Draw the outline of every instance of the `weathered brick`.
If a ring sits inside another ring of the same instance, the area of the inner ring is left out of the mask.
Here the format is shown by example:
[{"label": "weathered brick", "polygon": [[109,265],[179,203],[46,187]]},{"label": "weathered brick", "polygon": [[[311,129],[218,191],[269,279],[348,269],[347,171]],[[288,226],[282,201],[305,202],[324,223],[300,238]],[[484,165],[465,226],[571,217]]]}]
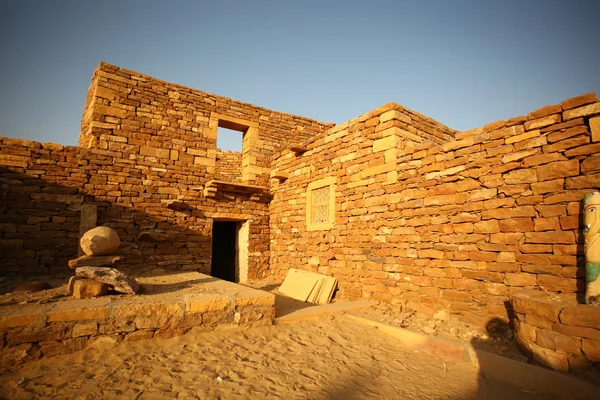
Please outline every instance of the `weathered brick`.
[{"label": "weathered brick", "polygon": [[529,120],[533,120],[542,117],[562,112],[562,106],[559,104],[554,104],[556,105],[551,105],[545,106],[537,110],[533,111],[528,114],[528,118]]},{"label": "weathered brick", "polygon": [[581,172],[583,173],[600,171],[600,156],[590,156],[583,160],[581,164]]},{"label": "weathered brick", "polygon": [[563,112],[563,120],[567,120],[579,117],[600,114],[600,102],[590,104],[580,107],[576,108],[567,110]]},{"label": "weathered brick", "polygon": [[560,216],[566,214],[566,206],[563,204],[555,204],[551,205],[536,205],[535,208],[538,212],[540,216],[546,218]]},{"label": "weathered brick", "polygon": [[565,179],[557,179],[555,180],[545,181],[531,184],[531,188],[534,194],[539,195],[537,194],[555,193],[564,189],[564,185]]},{"label": "weathered brick", "polygon": [[600,341],[598,340],[586,339],[582,339],[582,345],[583,351],[588,359],[596,362],[600,362]]},{"label": "weathered brick", "polygon": [[539,136],[541,134],[539,130],[530,130],[530,131],[506,138],[505,141],[506,144],[509,144],[521,142],[527,139],[533,138]]},{"label": "weathered brick", "polygon": [[527,315],[531,314],[543,319],[554,322],[559,322],[559,316],[565,305],[543,297],[543,293],[537,291],[525,290],[520,290],[514,293],[511,301],[515,312]]},{"label": "weathered brick", "polygon": [[516,273],[506,273],[505,277],[506,279],[506,284],[510,286],[524,287],[525,286],[535,286],[537,283],[537,277],[535,274],[523,273],[518,272]]},{"label": "weathered brick", "polygon": [[546,116],[539,118],[527,121],[524,125],[526,130],[530,130],[542,128],[551,125],[561,122],[561,114],[554,114],[552,115]]},{"label": "weathered brick", "polygon": [[569,325],[564,324],[560,323],[552,323],[552,329],[557,332],[574,337],[583,338],[587,338],[595,340],[600,342],[600,330],[592,328]]},{"label": "weathered brick", "polygon": [[577,107],[596,102],[597,100],[596,93],[592,92],[565,100],[561,104],[563,110],[568,110]]},{"label": "weathered brick", "polygon": [[528,183],[537,182],[538,180],[537,175],[535,170],[529,169],[519,169],[507,173],[504,177],[505,183],[511,185],[511,184]]},{"label": "weathered brick", "polygon": [[565,373],[569,371],[569,362],[568,355],[564,353],[544,348],[539,346],[535,344],[530,344],[532,353],[534,360],[553,369],[560,371]]},{"label": "weathered brick", "polygon": [[524,322],[519,321],[516,325],[516,329],[517,333],[521,338],[530,343],[536,342],[537,330],[535,327],[528,324]]},{"label": "weathered brick", "polygon": [[40,329],[34,328],[15,330],[9,331],[6,338],[8,345],[12,346],[23,343],[29,343],[60,340],[64,339],[68,333],[68,327],[60,324],[52,324]]},{"label": "weathered brick", "polygon": [[473,227],[475,233],[496,233],[500,232],[500,228],[499,224],[497,220],[490,220],[486,221],[482,221],[475,223]]},{"label": "weathered brick", "polygon": [[545,153],[563,152],[566,157],[571,157],[567,151],[579,151],[580,148],[590,143],[590,137],[582,135],[567,139],[543,146],[542,149]]},{"label": "weathered brick", "polygon": [[600,174],[589,174],[591,175],[586,175],[568,178],[567,177],[565,185],[566,189],[587,189],[585,188],[594,189],[600,187]]},{"label": "weathered brick", "polygon": [[584,125],[580,125],[558,132],[554,132],[547,135],[547,141],[550,143],[561,141],[575,136],[588,133],[588,128]]},{"label": "weathered brick", "polygon": [[565,307],[560,315],[560,322],[567,325],[571,325],[594,328],[595,329],[600,329],[600,308],[590,305],[579,305],[575,306]]},{"label": "weathered brick", "polygon": [[564,177],[577,176],[579,173],[579,160],[570,160],[568,161],[563,161],[553,162],[542,166],[536,167],[537,177],[539,181],[546,181]]},{"label": "weathered brick", "polygon": [[592,142],[595,143],[600,142],[600,117],[594,117],[589,119],[589,123],[591,134]]},{"label": "weathered brick", "polygon": [[545,329],[537,329],[536,342],[539,346],[549,349],[563,351],[572,354],[581,354],[581,339],[575,338],[571,336]]},{"label": "weathered brick", "polygon": [[543,274],[543,275],[538,276],[538,285],[543,288],[547,290],[552,292],[573,293],[577,291],[577,281],[576,279],[560,277],[556,276]]},{"label": "weathered brick", "polygon": [[525,322],[528,324],[537,328],[552,330],[552,326],[557,323],[555,323],[531,314],[529,314],[525,316]]},{"label": "weathered brick", "polygon": [[498,221],[500,228],[500,232],[526,232],[533,231],[534,226],[531,218],[510,218],[512,219],[502,220]]},{"label": "weathered brick", "polygon": [[551,253],[553,249],[553,246],[548,244],[522,244],[519,248],[521,252],[526,253]]}]

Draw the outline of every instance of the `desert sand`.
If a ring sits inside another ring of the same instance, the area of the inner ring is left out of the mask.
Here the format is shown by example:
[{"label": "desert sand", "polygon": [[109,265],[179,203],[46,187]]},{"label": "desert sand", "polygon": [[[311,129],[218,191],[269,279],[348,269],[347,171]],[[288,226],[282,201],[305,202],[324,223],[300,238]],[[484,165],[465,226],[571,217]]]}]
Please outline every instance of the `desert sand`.
[{"label": "desert sand", "polygon": [[0,373],[0,397],[10,399],[330,399],[541,399],[538,395],[481,375],[470,364],[449,362],[402,346],[399,342],[374,328],[355,323],[341,314],[296,323],[244,330],[237,329],[191,334],[166,340],[154,339],[86,350],[71,354],[45,358]]}]

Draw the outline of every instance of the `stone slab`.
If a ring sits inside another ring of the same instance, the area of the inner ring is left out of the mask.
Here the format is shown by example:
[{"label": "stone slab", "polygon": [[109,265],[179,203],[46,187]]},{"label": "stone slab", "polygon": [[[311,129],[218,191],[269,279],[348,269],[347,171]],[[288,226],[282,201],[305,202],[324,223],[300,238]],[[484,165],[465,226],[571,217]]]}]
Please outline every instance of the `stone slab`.
[{"label": "stone slab", "polygon": [[108,307],[111,302],[111,298],[103,297],[105,298],[83,299],[72,300],[56,303],[51,310],[47,312],[48,322],[78,321],[97,320],[107,319],[108,315]]},{"label": "stone slab", "polygon": [[327,304],[307,307],[276,318],[276,322],[286,323],[299,321],[321,316],[323,315],[337,313],[344,311],[355,311],[367,307],[372,304],[370,301],[364,300],[360,300],[358,301],[339,302]]}]

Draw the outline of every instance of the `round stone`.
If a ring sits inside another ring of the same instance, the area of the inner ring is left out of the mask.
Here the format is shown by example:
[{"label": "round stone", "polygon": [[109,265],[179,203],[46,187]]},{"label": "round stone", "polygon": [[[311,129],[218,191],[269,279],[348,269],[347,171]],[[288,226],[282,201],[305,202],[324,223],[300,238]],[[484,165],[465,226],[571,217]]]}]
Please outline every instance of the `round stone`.
[{"label": "round stone", "polygon": [[93,256],[107,255],[116,251],[120,245],[120,240],[116,231],[109,227],[100,226],[89,230],[81,237],[80,244],[82,249],[86,255]]}]

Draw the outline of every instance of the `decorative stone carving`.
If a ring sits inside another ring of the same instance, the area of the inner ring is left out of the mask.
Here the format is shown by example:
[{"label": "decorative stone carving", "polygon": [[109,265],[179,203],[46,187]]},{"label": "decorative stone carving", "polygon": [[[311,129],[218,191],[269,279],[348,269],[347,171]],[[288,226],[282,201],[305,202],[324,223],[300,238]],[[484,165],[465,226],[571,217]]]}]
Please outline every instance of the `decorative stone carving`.
[{"label": "decorative stone carving", "polygon": [[312,195],[313,209],[313,224],[321,224],[329,222],[329,213],[330,215],[329,206],[330,206],[329,202],[330,192],[329,187],[325,187],[313,190]]},{"label": "decorative stone carving", "polygon": [[93,256],[107,255],[116,251],[120,245],[120,240],[116,231],[109,227],[101,226],[89,230],[83,235],[80,241],[81,248],[82,248],[86,255]]},{"label": "decorative stone carving", "polygon": [[587,304],[600,305],[600,211],[600,192],[589,193],[584,196],[584,224],[585,246],[586,268],[586,289],[585,300]]}]

